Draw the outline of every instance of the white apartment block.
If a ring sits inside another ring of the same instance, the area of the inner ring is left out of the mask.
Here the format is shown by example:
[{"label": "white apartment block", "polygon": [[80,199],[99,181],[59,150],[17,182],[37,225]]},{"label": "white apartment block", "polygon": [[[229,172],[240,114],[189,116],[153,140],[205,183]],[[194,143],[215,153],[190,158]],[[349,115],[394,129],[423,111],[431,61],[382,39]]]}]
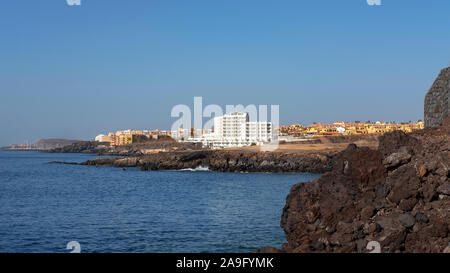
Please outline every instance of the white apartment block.
[{"label": "white apartment block", "polygon": [[230,113],[223,116],[214,118],[214,133],[204,134],[201,139],[203,146],[207,147],[216,148],[239,147],[255,145],[259,145],[273,141],[273,130],[271,122],[250,122],[248,114],[241,112],[233,112],[235,113]]}]

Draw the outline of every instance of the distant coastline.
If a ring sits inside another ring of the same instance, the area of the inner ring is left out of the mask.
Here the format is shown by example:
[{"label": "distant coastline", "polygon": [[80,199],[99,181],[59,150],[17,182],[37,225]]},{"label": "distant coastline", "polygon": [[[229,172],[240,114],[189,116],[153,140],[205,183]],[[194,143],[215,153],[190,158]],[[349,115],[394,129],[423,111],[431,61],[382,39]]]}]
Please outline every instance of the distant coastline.
[{"label": "distant coastline", "polygon": [[64,147],[80,141],[80,140],[65,139],[55,138],[52,138],[48,139],[41,139],[38,141],[34,143],[30,144],[31,143],[13,144],[0,148],[1,150],[10,151],[48,151],[53,149],[58,148]]},{"label": "distant coastline", "polygon": [[14,148],[7,146],[5,147],[1,147],[0,150],[5,151],[48,151],[52,149],[49,149],[33,148]]}]

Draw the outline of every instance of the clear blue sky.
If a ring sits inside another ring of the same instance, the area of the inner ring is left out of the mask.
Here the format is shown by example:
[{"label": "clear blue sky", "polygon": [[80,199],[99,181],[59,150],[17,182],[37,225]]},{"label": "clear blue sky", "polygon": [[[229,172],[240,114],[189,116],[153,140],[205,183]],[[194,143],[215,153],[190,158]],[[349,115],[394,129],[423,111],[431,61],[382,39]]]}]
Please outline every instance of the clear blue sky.
[{"label": "clear blue sky", "polygon": [[279,104],[281,124],[362,120],[408,121],[422,119],[424,95],[441,69],[450,62],[450,0],[382,0],[383,6],[368,6],[365,0],[203,0],[107,0],[82,0],[82,6],[68,6],[65,0],[4,0],[0,7],[0,145],[56,137],[88,139],[98,134],[119,129],[134,128],[138,129],[153,128],[168,129],[175,120],[170,117],[170,109],[177,104],[193,105],[193,96],[203,96],[205,104]]}]

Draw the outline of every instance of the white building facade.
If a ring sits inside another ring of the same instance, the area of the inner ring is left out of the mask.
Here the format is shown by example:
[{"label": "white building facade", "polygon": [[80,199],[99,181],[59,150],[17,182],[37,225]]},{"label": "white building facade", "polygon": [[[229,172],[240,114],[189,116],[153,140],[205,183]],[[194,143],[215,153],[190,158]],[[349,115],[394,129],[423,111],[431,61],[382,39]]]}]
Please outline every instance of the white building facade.
[{"label": "white building facade", "polygon": [[250,122],[248,114],[243,112],[233,112],[235,113],[230,113],[223,116],[214,118],[214,132],[209,134],[204,134],[201,139],[203,146],[213,148],[244,147],[242,146],[260,145],[271,142],[273,139],[273,130],[271,122]]}]

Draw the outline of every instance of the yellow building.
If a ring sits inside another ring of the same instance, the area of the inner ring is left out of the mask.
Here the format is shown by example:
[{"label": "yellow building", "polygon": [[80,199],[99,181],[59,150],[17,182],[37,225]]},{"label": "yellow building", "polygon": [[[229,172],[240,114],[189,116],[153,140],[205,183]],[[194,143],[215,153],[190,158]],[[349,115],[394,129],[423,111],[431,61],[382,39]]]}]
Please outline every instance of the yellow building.
[{"label": "yellow building", "polygon": [[118,140],[119,138],[119,145],[118,143],[119,147],[121,145],[125,145],[132,144],[133,142],[133,136],[130,134],[120,134]]},{"label": "yellow building", "polygon": [[[389,123],[378,121],[375,123],[369,123],[371,122],[363,123],[357,122],[351,123],[347,123],[341,121],[331,124],[327,124],[315,123],[309,126],[302,129],[302,134],[306,134],[321,137],[325,136],[346,135],[358,135],[381,134],[394,131],[396,130],[400,130],[408,133],[416,130],[420,130],[424,128],[424,123],[420,121],[416,123],[404,123],[400,124],[394,123]],[[290,129],[295,127],[292,125],[288,127],[284,127],[283,133],[287,133],[288,135],[292,135],[295,130]]]}]

